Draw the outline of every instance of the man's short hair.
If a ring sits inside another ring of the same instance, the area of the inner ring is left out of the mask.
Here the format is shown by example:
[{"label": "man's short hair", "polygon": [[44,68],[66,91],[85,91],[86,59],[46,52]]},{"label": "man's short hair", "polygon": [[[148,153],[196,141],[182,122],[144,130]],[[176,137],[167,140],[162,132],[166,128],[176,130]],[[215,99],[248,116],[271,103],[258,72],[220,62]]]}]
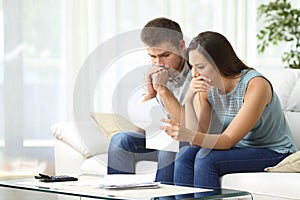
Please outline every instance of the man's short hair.
[{"label": "man's short hair", "polygon": [[162,18],[157,18],[150,21],[146,24],[142,30],[141,35],[141,39],[145,44],[146,45],[151,47],[161,43],[164,42],[169,42],[177,48],[179,48],[179,44],[182,39],[183,41],[183,34],[179,24],[176,22],[167,18],[161,17]]}]

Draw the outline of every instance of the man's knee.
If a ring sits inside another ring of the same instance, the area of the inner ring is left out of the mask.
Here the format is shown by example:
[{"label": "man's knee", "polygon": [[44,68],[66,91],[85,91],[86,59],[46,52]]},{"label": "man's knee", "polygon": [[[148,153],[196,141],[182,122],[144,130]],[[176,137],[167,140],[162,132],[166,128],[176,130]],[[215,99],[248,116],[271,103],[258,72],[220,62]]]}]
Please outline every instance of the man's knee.
[{"label": "man's knee", "polygon": [[144,135],[138,133],[130,132],[120,132],[116,134],[111,138],[110,146],[110,150],[115,149],[120,149],[128,151],[132,151],[138,146],[144,146]]},{"label": "man's knee", "polygon": [[129,138],[130,136],[125,132],[120,132],[112,136],[110,143],[110,149],[118,147],[119,148],[125,149],[128,148],[128,147],[130,143],[130,138]]}]

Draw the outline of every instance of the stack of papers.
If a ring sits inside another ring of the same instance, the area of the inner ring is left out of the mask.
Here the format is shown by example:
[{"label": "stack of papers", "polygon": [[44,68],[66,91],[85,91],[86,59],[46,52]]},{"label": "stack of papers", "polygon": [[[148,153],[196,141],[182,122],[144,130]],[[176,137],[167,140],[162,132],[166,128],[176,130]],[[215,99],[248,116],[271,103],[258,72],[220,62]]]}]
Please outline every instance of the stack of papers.
[{"label": "stack of papers", "polygon": [[153,183],[148,183],[132,184],[126,184],[110,185],[103,185],[101,186],[100,184],[100,188],[109,189],[129,189],[144,188],[144,189],[149,188],[158,188],[160,183],[156,182],[151,182]]},{"label": "stack of papers", "polygon": [[100,188],[109,189],[116,189],[121,190],[119,189],[124,189],[149,188],[158,188],[160,183],[159,182],[155,182],[152,180],[152,176],[146,175],[134,175],[120,174],[117,174],[113,175],[106,175],[102,183],[98,185]]}]

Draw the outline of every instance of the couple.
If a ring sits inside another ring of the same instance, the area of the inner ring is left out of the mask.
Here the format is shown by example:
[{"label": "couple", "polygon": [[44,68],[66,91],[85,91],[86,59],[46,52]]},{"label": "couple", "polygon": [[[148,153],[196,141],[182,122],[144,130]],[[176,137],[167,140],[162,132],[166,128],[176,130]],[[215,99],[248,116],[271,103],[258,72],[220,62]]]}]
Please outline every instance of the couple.
[{"label": "couple", "polygon": [[[179,141],[183,144],[178,153],[145,149],[145,138],[142,132],[122,132],[114,135],[109,146],[108,169],[108,174],[135,174],[135,163],[139,160],[158,160],[158,166],[155,180],[163,183],[173,183],[177,185],[186,185],[205,188],[220,188],[220,177],[228,173],[245,172],[261,172],[266,167],[275,165],[296,150],[289,128],[281,108],[279,100],[270,82],[254,69],[249,67],[238,58],[228,40],[221,34],[214,32],[203,32],[194,38],[186,50],[181,29],[178,23],[166,18],[157,18],[148,22],[144,27],[141,33],[141,38],[146,47],[153,66],[147,75],[146,92],[143,102],[156,97],[168,114],[168,119],[162,119],[170,126],[162,126],[161,129],[172,138]],[[169,72],[164,67],[177,71],[176,81],[168,78]]]}]

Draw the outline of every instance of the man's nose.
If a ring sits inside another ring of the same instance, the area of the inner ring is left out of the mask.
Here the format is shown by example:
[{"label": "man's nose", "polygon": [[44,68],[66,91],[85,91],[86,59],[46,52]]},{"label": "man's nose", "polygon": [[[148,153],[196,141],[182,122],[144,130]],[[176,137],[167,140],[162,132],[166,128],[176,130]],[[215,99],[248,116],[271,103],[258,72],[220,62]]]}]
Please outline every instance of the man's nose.
[{"label": "man's nose", "polygon": [[161,57],[157,57],[155,60],[155,64],[157,65],[161,65],[164,66],[164,63],[162,58]]}]

